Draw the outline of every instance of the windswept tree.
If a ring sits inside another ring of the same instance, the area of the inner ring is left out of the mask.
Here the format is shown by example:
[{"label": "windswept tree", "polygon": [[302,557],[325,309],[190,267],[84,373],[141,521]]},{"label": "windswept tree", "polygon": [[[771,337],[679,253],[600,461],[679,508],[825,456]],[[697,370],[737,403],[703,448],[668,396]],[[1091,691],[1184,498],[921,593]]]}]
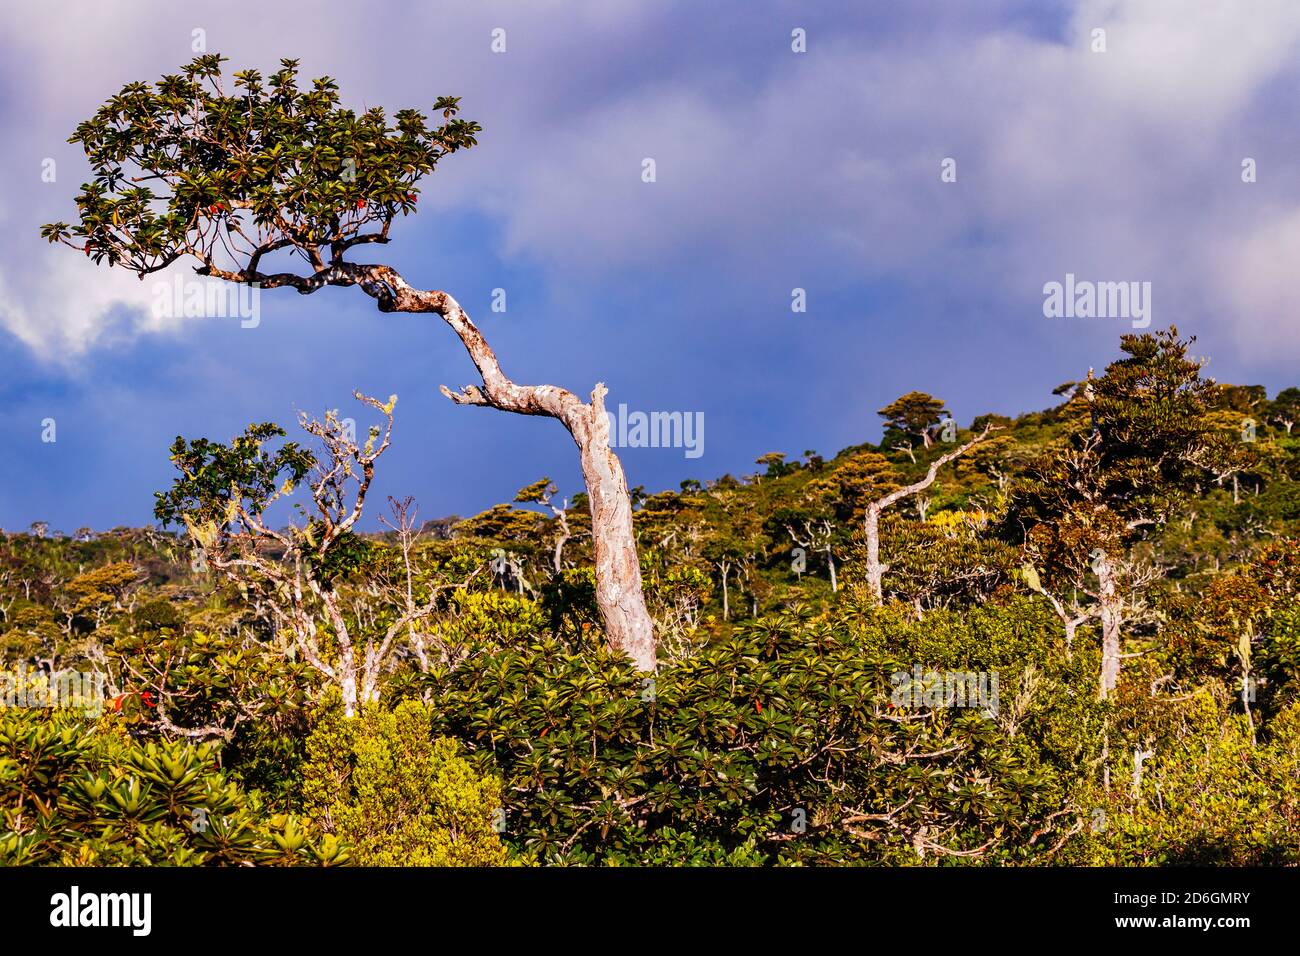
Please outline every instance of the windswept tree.
[{"label": "windswept tree", "polygon": [[871,598],[878,604],[883,603],[883,574],[889,567],[882,563],[880,556],[880,522],[882,513],[888,508],[906,498],[916,495],[932,486],[936,480],[940,469],[945,465],[957,459],[984,441],[996,426],[989,422],[979,434],[960,446],[936,458],[929,464],[926,474],[917,481],[896,489],[866,504],[864,522],[866,565],[865,574]]},{"label": "windswept tree", "polygon": [[923,392],[912,391],[893,401],[877,413],[885,419],[885,444],[890,445],[901,443],[907,451],[911,460],[915,463],[914,444],[917,438],[927,450],[933,442],[933,430],[948,413],[943,401]]},{"label": "windswept tree", "polygon": [[798,462],[787,463],[785,454],[780,452],[769,452],[759,457],[755,463],[765,467],[766,471],[761,476],[771,479],[782,477],[798,469]]},{"label": "windswept tree", "polygon": [[96,628],[102,623],[109,612],[124,610],[127,594],[144,580],[140,570],[129,562],[116,562],[78,574],[65,585],[63,593],[64,613],[67,620],[67,631],[71,631],[73,618],[80,616],[92,619]]},{"label": "windswept tree", "polygon": [[655,637],[642,592],[629,496],[621,463],[610,447],[604,384],[594,386],[589,404],[558,385],[518,385],[507,376],[487,341],[451,293],[414,288],[390,265],[353,262],[348,256],[355,247],[388,244],[393,221],[416,210],[420,182],[448,155],[475,145],[480,125],[459,117],[459,98],[441,96],[433,105],[434,123],[416,109],[398,110],[391,123],[380,107],[359,114],[341,106],[336,82],[326,76],[300,89],[297,60],[286,59],[268,79],[254,69],[235,72],[228,91],[220,54],[207,54],[154,84],[130,83],[79,126],[70,141],[82,145],[95,175],[76,199],[79,222],[46,224],[42,236],[143,277],[181,261],[192,262],[198,275],[264,289],[291,288],[306,296],[328,286],[356,287],[374,299],[380,311],[439,315],[462,342],[482,381],[457,391],[439,386],[452,402],[559,419],[578,445],[592,518],[597,599],[609,643],[646,671],[656,668]]}]

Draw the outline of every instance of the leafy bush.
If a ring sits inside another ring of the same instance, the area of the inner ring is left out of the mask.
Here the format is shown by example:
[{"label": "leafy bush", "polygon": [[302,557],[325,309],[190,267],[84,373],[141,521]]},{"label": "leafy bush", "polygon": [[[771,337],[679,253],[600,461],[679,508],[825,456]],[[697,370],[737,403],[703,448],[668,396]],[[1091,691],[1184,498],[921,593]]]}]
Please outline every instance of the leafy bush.
[{"label": "leafy bush", "polygon": [[1144,764],[1139,788],[1124,778],[1108,797],[1099,797],[1097,822],[1060,862],[1093,865],[1295,865],[1300,862],[1300,849],[1294,837],[1300,826],[1300,800],[1294,783],[1300,778],[1300,705],[1292,704],[1270,722],[1270,739],[1256,746],[1243,715],[1230,713],[1225,702],[1203,691],[1190,704],[1179,740],[1157,750]]},{"label": "leafy bush", "polygon": [[218,767],[216,747],[164,741],[142,743],[123,736],[108,720],[96,728],[67,712],[14,709],[0,709],[0,865],[291,865],[348,863],[349,854],[336,838],[327,835],[319,839],[295,816],[266,813],[258,797],[245,793]]},{"label": "leafy bush", "polygon": [[662,669],[653,681],[603,650],[574,655],[552,639],[471,656],[457,666],[438,669],[426,678],[435,732],[463,739],[482,771],[499,771],[505,779],[507,840],[519,851],[547,863],[907,863],[966,859],[1011,860],[1034,851],[1034,832],[1064,803],[1066,778],[1048,765],[1036,765],[996,722],[970,709],[901,709],[890,702],[891,675],[909,666],[836,624],[785,617],[737,628],[732,638]]},{"label": "leafy bush", "polygon": [[430,709],[418,701],[405,701],[391,711],[374,704],[366,706],[356,718],[346,718],[335,701],[323,710],[307,742],[302,788],[304,810],[325,830],[352,844],[354,859],[361,864],[388,866],[497,866],[506,862],[506,850],[496,831],[500,805],[499,783],[491,777],[480,777],[461,755],[455,741],[432,738]]}]

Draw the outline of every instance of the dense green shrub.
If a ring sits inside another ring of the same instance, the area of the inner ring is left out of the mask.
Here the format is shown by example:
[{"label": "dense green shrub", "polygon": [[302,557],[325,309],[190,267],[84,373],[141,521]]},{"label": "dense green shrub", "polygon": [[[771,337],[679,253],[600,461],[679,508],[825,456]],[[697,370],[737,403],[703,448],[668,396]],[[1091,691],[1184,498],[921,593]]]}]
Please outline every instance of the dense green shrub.
[{"label": "dense green shrub", "polygon": [[1300,778],[1300,705],[1292,704],[1271,721],[1266,738],[1254,744],[1246,720],[1208,692],[1201,692],[1186,707],[1181,732],[1169,745],[1159,748],[1145,761],[1139,781],[1131,772],[1117,778],[1110,794],[1098,794],[1096,819],[1069,848],[1060,862],[1093,865],[1295,865],[1300,862],[1300,796],[1295,785]]},{"label": "dense green shrub", "polygon": [[463,739],[485,771],[498,771],[505,779],[507,840],[521,852],[550,863],[804,863],[1011,860],[1035,850],[1034,833],[1065,803],[1068,778],[1061,769],[1039,761],[995,719],[970,709],[902,709],[891,702],[891,676],[912,666],[839,625],[786,617],[737,628],[732,638],[662,669],[653,681],[606,652],[571,653],[553,640],[477,655],[431,674],[427,682],[435,732]]},{"label": "dense green shrub", "polygon": [[218,766],[215,746],[163,741],[140,742],[125,736],[109,717],[97,727],[66,711],[0,708],[0,865],[271,865],[340,864],[348,861],[348,851],[333,836],[316,837],[296,816],[266,813],[258,797],[242,792]]},{"label": "dense green shrub", "polygon": [[497,833],[501,801],[499,783],[491,776],[480,776],[458,752],[456,741],[432,738],[430,710],[418,701],[405,701],[392,710],[368,704],[356,718],[346,718],[335,702],[323,709],[306,743],[307,757],[301,772],[303,810],[325,830],[350,844],[355,861],[364,865],[463,866],[500,865],[506,861],[506,850]]},{"label": "dense green shrub", "polygon": [[[1298,409],[1290,393],[1281,419],[1260,407],[1262,388],[1214,392],[1169,337],[1126,339],[1126,359],[1049,411],[1022,416],[940,472],[933,486],[890,507],[880,522],[883,608],[870,587],[861,521],[868,501],[925,476],[946,442],[883,454],[870,444],[800,463],[767,453],[754,476],[682,481],[680,492],[633,493],[644,593],[655,623],[660,669],[653,681],[605,649],[585,495],[552,509],[537,485],[473,518],[410,523],[400,501],[385,532],[350,530],[319,578],[321,600],[292,621],[260,585],[216,580],[185,539],[142,528],[67,537],[0,533],[0,663],[30,681],[60,671],[102,674],[112,688],[107,715],[94,726],[61,712],[8,712],[0,766],[0,862],[249,862],[715,864],[1300,863],[1300,704],[1300,434],[1283,431]],[[899,706],[893,681],[904,672],[996,676],[998,707]],[[349,721],[327,703],[341,630],[375,645],[369,707]],[[1101,577],[1096,552],[1115,555],[1109,619],[1122,669],[1101,701]],[[1195,387],[1196,405],[1154,415],[1146,389],[1150,371]],[[187,814],[229,807],[235,832],[192,833]],[[224,514],[228,482],[210,472],[185,479]],[[262,541],[255,554],[289,568],[281,543]],[[1245,413],[1259,419],[1258,441],[1239,440]],[[254,499],[273,489],[253,472]],[[1071,498],[1082,474],[1094,490]],[[1089,412],[1089,387],[1105,400]],[[1204,471],[1209,452],[1225,471]]]}]

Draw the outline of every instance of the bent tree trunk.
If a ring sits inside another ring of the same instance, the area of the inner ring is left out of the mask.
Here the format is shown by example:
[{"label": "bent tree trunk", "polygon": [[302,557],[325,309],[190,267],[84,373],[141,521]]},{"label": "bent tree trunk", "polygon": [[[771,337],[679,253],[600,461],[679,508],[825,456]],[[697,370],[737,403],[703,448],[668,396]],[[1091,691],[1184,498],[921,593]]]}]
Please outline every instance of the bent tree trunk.
[{"label": "bent tree trunk", "polygon": [[609,422],[604,405],[605,385],[598,383],[592,393],[591,406],[581,406],[590,413],[586,430],[569,427],[578,446],[592,517],[597,601],[610,644],[630,656],[642,671],[656,670],[656,647],[652,621],[645,603],[634,534],[631,503],[621,462],[609,446]]},{"label": "bent tree trunk", "polygon": [[869,590],[876,605],[883,604],[883,574],[887,567],[881,564],[879,550],[879,522],[882,511],[902,499],[918,493],[930,487],[936,479],[938,471],[942,466],[956,459],[984,440],[994,428],[987,424],[982,433],[952,451],[941,456],[931,463],[925,476],[917,482],[898,489],[866,505],[864,528],[866,540],[866,574]]},{"label": "bent tree trunk", "polygon": [[445,292],[416,290],[389,266],[336,262],[309,280],[315,288],[298,289],[308,293],[324,284],[359,285],[384,312],[437,313],[459,337],[482,379],[482,386],[469,385],[457,392],[440,385],[441,392],[457,404],[487,406],[514,413],[555,418],[562,422],[577,445],[592,516],[597,601],[609,646],[628,655],[642,671],[655,671],[657,662],[653,623],[645,603],[633,526],[631,503],[623,469],[609,442],[609,423],[604,407],[605,385],[597,383],[587,404],[572,392],[553,385],[517,385],[504,374],[493,350],[455,299]]},{"label": "bent tree trunk", "polygon": [[374,299],[381,313],[439,314],[458,337],[481,376],[482,385],[468,385],[457,393],[441,385],[440,391],[457,404],[487,406],[514,413],[555,418],[562,422],[578,446],[592,515],[597,599],[609,645],[629,656],[643,671],[656,669],[655,635],[642,590],[629,495],[621,464],[609,446],[609,430],[603,402],[605,386],[597,383],[589,405],[566,389],[550,385],[518,385],[505,375],[492,348],[455,299],[444,291],[414,289],[392,266],[344,262],[342,254],[357,242],[387,242],[386,236],[374,235],[335,244],[331,263],[322,263],[309,277],[290,273],[262,274],[255,267],[265,246],[243,272],[231,272],[206,261],[202,274],[270,289],[289,286],[305,296],[328,286],[357,286]]}]

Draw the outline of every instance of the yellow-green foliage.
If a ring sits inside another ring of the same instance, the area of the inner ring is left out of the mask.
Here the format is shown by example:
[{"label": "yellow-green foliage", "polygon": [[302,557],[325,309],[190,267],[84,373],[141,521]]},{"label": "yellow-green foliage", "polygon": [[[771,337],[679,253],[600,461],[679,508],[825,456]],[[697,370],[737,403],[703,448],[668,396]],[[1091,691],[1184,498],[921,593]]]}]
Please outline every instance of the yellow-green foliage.
[{"label": "yellow-green foliage", "polygon": [[539,604],[530,598],[500,591],[476,592],[459,590],[452,598],[457,614],[439,628],[440,637],[447,643],[453,645],[489,638],[505,645],[526,643],[544,624],[544,614]]},{"label": "yellow-green foliage", "polygon": [[1300,776],[1300,704],[1291,704],[1268,723],[1268,739],[1253,745],[1245,716],[1228,712],[1225,703],[1202,691],[1191,704],[1186,735],[1175,745],[1149,758],[1143,768],[1140,794],[1133,794],[1131,779],[1114,779],[1110,801],[1100,802],[1106,814],[1096,816],[1091,835],[1070,859],[1059,861],[1100,865],[1271,865],[1300,863],[1300,848],[1295,835],[1300,824],[1300,802],[1295,785]]},{"label": "yellow-green foliage", "polygon": [[57,647],[64,641],[53,611],[43,606],[20,600],[9,612],[4,624],[0,626],[0,653],[7,659],[21,660],[40,654],[44,649]]},{"label": "yellow-green foliage", "polygon": [[379,705],[367,705],[356,718],[346,718],[337,706],[325,708],[307,742],[307,758],[303,773],[303,808],[321,827],[351,845],[353,861],[363,865],[390,866],[489,866],[506,864],[506,851],[495,826],[501,815],[500,783],[493,777],[480,777],[461,755],[456,741],[431,736],[431,712],[421,701],[406,701],[390,712]]},{"label": "yellow-green foliage", "polygon": [[349,854],[332,835],[321,838],[294,816],[269,811],[258,794],[245,792],[219,765],[218,749],[211,743],[196,745],[181,741],[141,741],[126,734],[118,717],[106,717],[94,725],[68,710],[0,707],[0,866],[43,865],[111,866],[170,865],[337,865],[349,862]]}]

